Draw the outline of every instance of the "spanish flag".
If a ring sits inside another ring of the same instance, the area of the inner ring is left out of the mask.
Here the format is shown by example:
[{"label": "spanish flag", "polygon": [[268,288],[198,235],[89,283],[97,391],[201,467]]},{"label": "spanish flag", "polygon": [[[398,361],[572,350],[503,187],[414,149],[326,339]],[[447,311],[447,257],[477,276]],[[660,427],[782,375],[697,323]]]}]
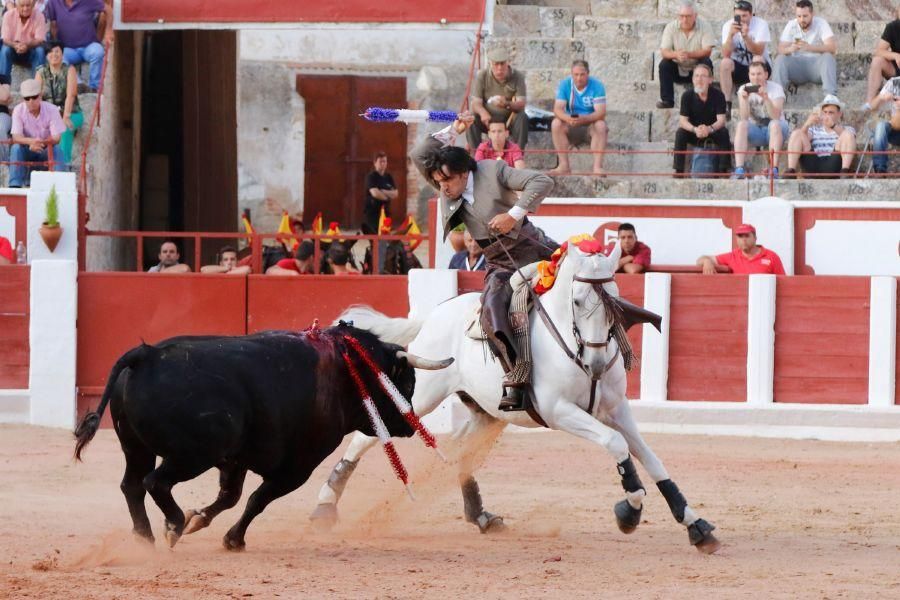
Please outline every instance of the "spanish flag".
[{"label": "spanish flag", "polygon": [[249,244],[252,240],[252,235],[254,232],[251,222],[250,208],[244,208],[242,215],[242,220],[245,231],[248,235],[247,236],[247,241]]},{"label": "spanish flag", "polygon": [[318,235],[322,233],[323,229],[323,220],[322,213],[318,212],[315,217],[311,225],[311,229],[312,233]]},{"label": "spanish flag", "polygon": [[[402,226],[400,228],[401,232],[405,230],[404,235],[420,235],[421,231],[412,215],[408,215]],[[413,240],[409,242],[411,250],[415,250],[420,244],[422,240]]]},{"label": "spanish flag", "polygon": [[[339,235],[341,232],[338,221],[333,221],[329,223],[329,227],[326,233],[328,235]],[[332,242],[331,238],[323,238],[321,242],[328,243]]]},{"label": "spanish flag", "polygon": [[[290,218],[287,211],[285,210],[282,215],[281,221],[278,228],[278,234],[295,234],[291,227]],[[281,242],[290,252],[295,252],[300,243],[296,238],[292,237],[287,239],[282,239]]]},{"label": "spanish flag", "polygon": [[390,231],[390,226],[388,226],[388,232],[385,231],[385,223],[386,215],[384,207],[382,205],[380,212],[377,231],[382,234],[389,233]]}]

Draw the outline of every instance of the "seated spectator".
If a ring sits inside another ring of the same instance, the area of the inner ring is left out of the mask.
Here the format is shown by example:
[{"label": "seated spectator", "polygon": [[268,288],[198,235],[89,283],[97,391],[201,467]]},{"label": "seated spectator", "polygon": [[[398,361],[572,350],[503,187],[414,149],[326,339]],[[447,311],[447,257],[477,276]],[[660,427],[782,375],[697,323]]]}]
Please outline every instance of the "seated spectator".
[{"label": "seated spectator", "polygon": [[486,271],[486,263],[482,248],[475,240],[468,231],[464,231],[464,239],[465,249],[454,254],[449,263],[448,268],[453,269],[471,271]]},{"label": "seated spectator", "polygon": [[[616,272],[623,273],[644,273],[651,263],[651,249],[645,244],[637,240],[635,227],[631,224],[626,222],[619,225],[618,230],[618,240],[622,248],[622,252]],[[615,244],[614,242],[607,247],[605,251],[607,255],[611,252]]]},{"label": "seated spectator", "polygon": [[17,0],[15,10],[7,10],[3,16],[0,34],[2,38],[2,47],[0,47],[0,75],[10,76],[13,63],[28,65],[31,69],[31,77],[34,77],[36,70],[44,63],[45,55],[44,43],[47,35],[47,27],[44,15],[34,9],[34,0]]},{"label": "seated spectator", "polygon": [[714,256],[702,256],[697,261],[697,265],[702,267],[703,274],[715,274],[718,265],[729,267],[734,274],[767,274],[784,275],[785,273],[781,260],[776,253],[756,243],[756,231],[754,226],[747,224],[740,224],[734,231],[737,248],[728,253],[721,254]]},{"label": "seated spectator", "polygon": [[554,147],[558,152],[558,166],[549,172],[550,175],[565,175],[571,171],[569,157],[567,150],[590,141],[591,150],[596,152],[593,156],[593,173],[603,175],[603,152],[607,145],[608,129],[605,119],[607,110],[605,89],[600,80],[589,76],[589,66],[585,60],[574,60],[571,69],[571,76],[561,81],[557,89],[553,112],[555,116],[551,125],[551,133]]},{"label": "seated spectator", "polygon": [[7,238],[0,236],[0,265],[7,265],[16,263],[14,252],[11,243]]},{"label": "seated spectator", "polygon": [[[886,152],[890,145],[900,146],[900,76],[889,79],[880,92],[870,103],[874,113],[884,103],[888,103],[890,107],[890,118],[886,120],[880,120],[876,126],[873,144],[873,151],[878,152]],[[885,154],[875,154],[872,158],[874,173],[883,174],[887,172],[889,157]]]},{"label": "seated spectator", "polygon": [[527,99],[527,90],[524,73],[510,68],[508,50],[498,47],[490,50],[487,55],[491,68],[479,70],[474,79],[474,87],[470,101],[471,111],[477,117],[467,132],[467,141],[471,149],[476,149],[481,145],[483,133],[487,132],[492,121],[502,121],[506,123],[514,142],[521,148],[525,148],[528,140],[528,116],[524,113]]},{"label": "seated spectator", "polygon": [[201,267],[201,273],[211,273],[241,275],[246,275],[251,273],[251,267],[248,265],[238,265],[238,253],[235,247],[226,245],[221,248],[219,252],[219,261],[217,265],[206,265]]},{"label": "seated spectator", "polygon": [[71,164],[73,143],[76,130],[83,124],[84,118],[77,97],[77,74],[74,67],[65,63],[63,59],[63,48],[60,42],[52,41],[48,45],[47,63],[40,67],[34,77],[42,87],[43,99],[54,104],[59,110],[67,129],[60,137],[59,149],[61,153],[63,162],[67,165]]},{"label": "seated spectator", "polygon": [[[693,80],[693,89],[686,91],[681,97],[679,124],[675,137],[674,148],[676,152],[674,159],[674,169],[677,177],[685,174],[686,155],[678,152],[687,150],[688,145],[700,145],[703,140],[711,140],[718,150],[731,150],[731,142],[726,128],[725,105],[725,97],[721,91],[711,87],[712,75],[712,68],[703,62],[694,67]],[[722,154],[716,156],[717,172],[724,173],[728,171],[730,163],[730,155]]]},{"label": "seated spectator", "polygon": [[761,18],[753,15],[753,5],[746,0],[738,0],[734,6],[733,18],[725,22],[722,29],[722,56],[719,77],[721,89],[726,99],[726,119],[731,120],[733,86],[750,82],[749,69],[752,62],[759,61],[764,63],[768,69],[769,58],[768,47],[771,37],[768,23]]},{"label": "seated spectator", "polygon": [[[841,124],[843,105],[836,96],[828,95],[800,127],[791,133],[788,144],[788,168],[784,175],[791,177],[796,176],[798,162],[804,173],[829,175],[821,178],[836,178],[839,172],[842,178],[849,175],[856,148],[856,133],[854,128]],[[815,155],[805,154],[813,151]]]},{"label": "seated spectator", "polygon": [[77,66],[85,62],[90,63],[90,73],[88,87],[91,92],[96,92],[99,87],[105,46],[98,42],[97,28],[94,21],[96,13],[105,13],[106,25],[103,44],[112,44],[113,34],[112,24],[113,20],[111,7],[102,0],[48,0],[46,9],[47,17],[50,22],[51,38],[60,40],[64,47],[64,59],[67,64]]},{"label": "seated spectator", "polygon": [[783,107],[785,100],[784,90],[777,83],[768,81],[768,73],[763,62],[753,62],[749,69],[749,83],[741,86],[738,91],[740,120],[735,129],[735,163],[734,178],[741,179],[745,178],[744,163],[748,146],[770,147],[775,151],[772,172],[773,177],[778,178],[778,154],[789,131],[789,127],[784,116]]},{"label": "seated spectator", "polygon": [[9,144],[5,143],[9,138],[12,122],[9,105],[12,99],[11,92],[10,77],[6,76],[0,75],[0,160],[4,161],[9,159]]},{"label": "seated spectator", "polygon": [[493,121],[489,124],[488,131],[489,141],[482,142],[478,147],[475,153],[475,160],[503,160],[511,167],[520,169],[525,168],[524,155],[521,148],[514,142],[509,141],[509,131],[504,121]]},{"label": "seated spectator", "polygon": [[658,69],[660,85],[660,100],[656,103],[656,108],[665,109],[674,108],[674,83],[691,83],[693,70],[697,64],[706,64],[712,74],[711,50],[715,44],[715,37],[710,29],[702,22],[697,20],[697,12],[695,4],[690,0],[681,0],[677,19],[667,24],[663,32],[660,47],[661,60]]},{"label": "seated spectator", "polygon": [[280,260],[274,265],[265,270],[265,275],[288,276],[295,276],[314,273],[314,245],[312,241],[307,240],[300,243],[293,258],[285,258]]},{"label": "seated spectator", "polygon": [[180,253],[175,242],[171,240],[164,240],[160,247],[158,258],[160,262],[155,266],[149,268],[147,273],[184,273],[191,272],[190,266],[179,262],[180,258]]},{"label": "seated spectator", "polygon": [[786,90],[789,84],[820,83],[826,95],[836,95],[837,89],[836,58],[836,40],[832,30],[826,20],[813,15],[813,8],[811,0],[797,0],[795,8],[795,19],[788,22],[781,35],[778,47],[779,55],[776,59],[772,79]]},{"label": "seated spectator", "polygon": [[333,243],[329,248],[326,255],[326,260],[332,274],[337,275],[360,275],[360,272],[355,269],[350,262],[350,255],[349,251],[343,244],[337,243]]},{"label": "seated spectator", "polygon": [[[41,99],[41,86],[35,79],[27,79],[21,83],[20,92],[24,101],[15,107],[12,117],[11,136],[14,143],[11,154],[11,160],[15,162],[44,162],[49,160],[48,146],[58,145],[61,135],[66,128],[57,107]],[[12,164],[9,170],[9,187],[27,187],[32,166],[20,164]],[[59,154],[55,154],[53,169],[59,171],[66,170]]]},{"label": "seated spectator", "polygon": [[863,110],[870,110],[872,102],[879,93],[883,80],[900,76],[900,6],[897,10],[896,19],[886,24],[881,37],[876,44],[868,74],[866,102],[863,106]]}]

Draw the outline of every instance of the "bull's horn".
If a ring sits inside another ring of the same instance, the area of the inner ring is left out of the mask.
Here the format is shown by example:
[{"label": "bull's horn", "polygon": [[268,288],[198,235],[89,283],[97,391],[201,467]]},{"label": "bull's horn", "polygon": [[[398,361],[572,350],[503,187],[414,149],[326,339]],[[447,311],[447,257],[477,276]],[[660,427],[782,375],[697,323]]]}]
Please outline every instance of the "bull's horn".
[{"label": "bull's horn", "polygon": [[410,353],[401,350],[396,353],[398,358],[406,358],[409,364],[416,368],[427,370],[437,370],[445,368],[452,364],[455,359],[451,357],[443,360],[436,360],[426,359]]}]

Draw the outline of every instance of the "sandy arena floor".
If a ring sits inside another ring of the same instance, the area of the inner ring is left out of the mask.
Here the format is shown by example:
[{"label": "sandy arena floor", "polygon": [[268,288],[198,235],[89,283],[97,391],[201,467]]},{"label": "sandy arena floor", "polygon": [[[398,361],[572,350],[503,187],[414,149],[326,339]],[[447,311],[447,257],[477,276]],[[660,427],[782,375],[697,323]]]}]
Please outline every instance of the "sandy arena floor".
[{"label": "sandy arena floor", "polygon": [[[409,501],[378,448],[361,463],[341,505],[342,520],[331,536],[311,532],[307,519],[318,489],[338,456],[327,459],[305,487],[274,503],[249,527],[246,553],[227,553],[219,542],[259,479],[249,477],[240,506],[224,513],[209,528],[182,539],[172,552],[158,541],[155,551],[132,541],[127,508],[118,488],[124,462],[113,432],[103,429],[87,449],[84,465],[71,462],[72,441],[65,431],[19,426],[0,426],[0,597],[5,598],[442,598],[474,597],[483,598],[557,597],[564,598],[900,598],[900,444],[850,444],[734,438],[651,435],[649,440],[695,509],[715,526],[724,546],[716,556],[703,556],[688,545],[686,531],[674,522],[661,496],[652,488],[640,528],[628,537],[617,531],[611,508],[622,495],[613,463],[601,449],[561,433],[505,434],[497,444],[478,477],[487,509],[505,515],[508,531],[485,536],[461,519],[461,500],[453,467],[438,463],[416,440],[400,442],[399,449],[414,480],[418,502]],[[182,508],[200,507],[216,496],[217,473],[212,472],[174,489]],[[148,497],[149,513],[158,537],[163,518]]]}]

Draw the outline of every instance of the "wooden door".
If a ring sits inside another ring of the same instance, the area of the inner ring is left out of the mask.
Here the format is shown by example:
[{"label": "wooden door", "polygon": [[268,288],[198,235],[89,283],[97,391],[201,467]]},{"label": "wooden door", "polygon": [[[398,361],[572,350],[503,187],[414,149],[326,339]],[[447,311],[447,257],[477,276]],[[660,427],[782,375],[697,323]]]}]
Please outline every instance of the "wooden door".
[{"label": "wooden door", "polygon": [[371,106],[406,108],[406,78],[300,75],[297,79],[297,91],[304,98],[306,111],[304,209],[305,222],[309,223],[319,211],[325,222],[339,221],[343,229],[355,229],[360,227],[365,196],[364,182],[366,174],[371,171],[373,154],[381,149],[388,154],[389,170],[399,190],[399,197],[391,206],[396,224],[406,215],[407,133],[405,124],[370,123],[358,116]]}]

